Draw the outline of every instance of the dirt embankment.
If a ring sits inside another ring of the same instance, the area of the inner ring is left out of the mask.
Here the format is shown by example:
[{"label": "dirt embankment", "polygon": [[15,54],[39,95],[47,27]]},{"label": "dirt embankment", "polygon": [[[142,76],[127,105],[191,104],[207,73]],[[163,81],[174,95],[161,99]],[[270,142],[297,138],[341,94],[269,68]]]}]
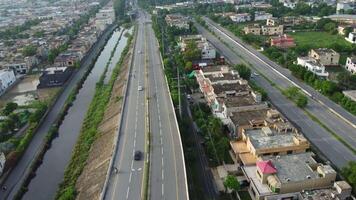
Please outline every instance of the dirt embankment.
[{"label": "dirt embankment", "polygon": [[124,90],[127,82],[127,75],[129,68],[132,52],[132,44],[130,50],[127,55],[126,55],[118,76],[114,84],[110,100],[104,115],[104,119],[98,129],[99,133],[90,150],[89,156],[85,167],[76,184],[76,188],[78,192],[77,199],[82,200],[95,199],[99,199],[106,177],[106,174],[109,166],[113,148],[115,135],[118,133],[117,129],[122,107]]}]

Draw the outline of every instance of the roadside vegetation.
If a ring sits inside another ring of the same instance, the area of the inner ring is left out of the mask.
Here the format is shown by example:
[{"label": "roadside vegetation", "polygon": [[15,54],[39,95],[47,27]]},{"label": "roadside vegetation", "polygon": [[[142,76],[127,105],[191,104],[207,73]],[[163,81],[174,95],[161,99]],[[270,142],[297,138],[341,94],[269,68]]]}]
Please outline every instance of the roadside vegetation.
[{"label": "roadside vegetation", "polygon": [[293,101],[298,107],[303,108],[307,106],[308,102],[308,100],[306,96],[301,92],[299,88],[295,87],[290,87],[286,89],[285,89],[282,93],[289,99]]},{"label": "roadside vegetation", "polygon": [[83,169],[86,163],[92,143],[94,142],[98,131],[97,129],[103,118],[105,110],[111,96],[111,92],[115,81],[117,77],[120,72],[122,63],[124,58],[128,52],[131,44],[132,36],[130,36],[127,45],[123,51],[121,55],[120,59],[116,66],[113,70],[112,75],[108,84],[104,84],[105,75],[105,71],[103,74],[99,82],[97,83],[94,97],[90,105],[87,113],[77,142],[74,148],[71,160],[65,171],[64,179],[59,188],[56,195],[56,199],[75,199],[76,193],[75,184]]}]

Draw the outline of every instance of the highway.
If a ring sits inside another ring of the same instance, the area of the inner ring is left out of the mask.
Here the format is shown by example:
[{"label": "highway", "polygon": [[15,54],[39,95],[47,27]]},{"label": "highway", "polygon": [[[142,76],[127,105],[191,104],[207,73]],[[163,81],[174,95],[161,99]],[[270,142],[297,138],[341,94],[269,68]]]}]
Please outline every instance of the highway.
[{"label": "highway", "polygon": [[[118,173],[116,174],[112,172],[106,194],[104,199],[113,199],[117,200],[126,199],[141,199],[141,190],[143,182],[143,170],[145,157],[138,161],[134,161],[134,152],[138,150],[144,152],[146,128],[145,119],[146,109],[146,105],[145,101],[146,97],[145,92],[145,56],[146,52],[144,52],[145,46],[145,34],[144,25],[140,23],[137,30],[137,36],[134,51],[133,63],[130,78],[127,87],[128,87],[124,109],[122,115],[122,121],[119,132],[118,148],[114,158],[114,166],[118,168]],[[143,87],[142,91],[137,90],[139,86]]]},{"label": "highway", "polygon": [[353,127],[355,118],[346,112],[346,121],[332,112],[323,103],[323,98],[318,99],[321,95],[308,86],[307,86],[289,75],[279,71],[281,67],[277,68],[271,67],[265,60],[266,58],[261,59],[260,55],[249,49],[245,48],[246,44],[242,44],[240,40],[232,35],[210,20],[206,19],[208,24],[215,33],[224,43],[201,26],[197,25],[198,31],[210,41],[228,60],[234,64],[248,62],[253,68],[255,72],[263,74],[263,76],[255,76],[255,81],[267,91],[271,103],[277,107],[290,121],[294,123],[317,148],[320,151],[338,168],[343,167],[349,160],[356,160],[355,154],[326,130],[313,120],[302,110],[298,108],[290,101],[283,96],[279,90],[270,84],[266,77],[276,85],[282,88],[296,85],[303,88],[308,92],[313,95],[313,99],[309,97],[309,102],[306,110],[313,114],[323,123],[345,140],[351,144],[351,146],[356,146],[356,129]]},{"label": "highway", "polygon": [[150,199],[184,200],[189,199],[184,160],[183,149],[181,141],[179,129],[167,84],[166,82],[160,57],[158,43],[156,39],[150,22],[148,23],[146,28],[147,32],[147,37],[149,57],[149,64],[150,102],[149,106],[150,116],[151,148],[150,175],[150,180],[149,184],[150,188]]},{"label": "highway", "polygon": [[[148,194],[150,199],[173,199],[182,200],[189,199],[185,168],[184,158],[181,140],[174,109],[171,103],[170,95],[164,74],[159,51],[158,44],[151,26],[150,16],[140,12],[138,20],[138,32],[136,40],[131,76],[128,83],[128,90],[126,102],[122,116],[123,118],[119,132],[119,138],[117,151],[114,158],[114,166],[118,167],[119,174],[112,173],[108,185],[105,195],[105,199],[143,199],[142,193],[145,188],[143,188],[144,172],[144,159],[149,159],[149,175]],[[145,152],[145,157],[140,161],[134,161],[133,153],[137,150],[144,151],[145,142],[151,142],[150,148],[150,152]],[[149,124],[145,123],[147,113],[146,108],[148,99]],[[143,86],[143,91],[138,91],[138,86]],[[150,132],[150,138],[147,138],[146,133]],[[145,80],[146,72],[148,76]]]}]

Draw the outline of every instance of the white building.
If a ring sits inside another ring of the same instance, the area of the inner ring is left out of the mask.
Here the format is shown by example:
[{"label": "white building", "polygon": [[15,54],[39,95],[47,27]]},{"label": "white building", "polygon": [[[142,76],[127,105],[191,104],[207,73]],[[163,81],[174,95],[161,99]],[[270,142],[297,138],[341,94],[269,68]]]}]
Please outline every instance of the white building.
[{"label": "white building", "polygon": [[293,9],[296,7],[297,3],[296,1],[290,0],[279,0],[280,3],[283,3],[283,6],[286,7]]},{"label": "white building", "polygon": [[209,42],[205,42],[203,45],[203,47],[201,51],[201,58],[204,59],[215,59],[216,57],[216,50]]},{"label": "white building", "polygon": [[250,14],[246,13],[238,13],[240,14],[236,14],[229,16],[232,21],[235,22],[239,23],[242,22],[250,21],[251,19],[251,18]]},{"label": "white building", "polygon": [[322,77],[327,78],[329,75],[329,73],[325,71],[325,66],[320,63],[313,58],[309,57],[298,57],[297,60],[297,64],[302,66],[306,68],[309,72],[310,71],[316,75]]},{"label": "white building", "polygon": [[347,57],[346,63],[345,66],[346,70],[350,71],[351,73],[356,74],[356,56],[352,56],[354,57]]},{"label": "white building", "polygon": [[6,91],[7,88],[13,84],[16,80],[16,78],[13,70],[0,70],[0,94],[1,94]]},{"label": "white building", "polygon": [[337,14],[341,14],[345,12],[346,11],[356,9],[356,1],[352,0],[348,0],[350,1],[344,1],[338,2],[336,8],[336,12]]},{"label": "white building", "polygon": [[0,176],[2,174],[5,166],[6,158],[4,153],[2,151],[0,154]]},{"label": "white building", "polygon": [[254,20],[257,21],[261,21],[269,19],[273,17],[272,14],[264,12],[265,11],[259,11],[261,12],[256,11],[255,13],[255,17]]},{"label": "white building", "polygon": [[344,38],[349,42],[350,42],[354,44],[356,44],[356,32],[352,32],[350,33],[349,33],[348,37]]},{"label": "white building", "polygon": [[100,10],[96,15],[95,20],[95,24],[96,28],[102,31],[109,25],[113,23],[115,20],[115,12],[113,8],[112,7],[110,8],[105,8]]}]

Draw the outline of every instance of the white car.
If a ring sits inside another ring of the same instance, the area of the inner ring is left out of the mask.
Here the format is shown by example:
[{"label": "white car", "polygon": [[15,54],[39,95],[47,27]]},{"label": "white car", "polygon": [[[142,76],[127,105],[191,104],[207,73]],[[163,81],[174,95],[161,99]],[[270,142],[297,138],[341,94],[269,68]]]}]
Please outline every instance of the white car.
[{"label": "white car", "polygon": [[259,74],[255,72],[252,74],[255,76],[259,76]]},{"label": "white car", "polygon": [[138,86],[138,91],[142,91],[143,89],[143,87],[142,86]]}]

